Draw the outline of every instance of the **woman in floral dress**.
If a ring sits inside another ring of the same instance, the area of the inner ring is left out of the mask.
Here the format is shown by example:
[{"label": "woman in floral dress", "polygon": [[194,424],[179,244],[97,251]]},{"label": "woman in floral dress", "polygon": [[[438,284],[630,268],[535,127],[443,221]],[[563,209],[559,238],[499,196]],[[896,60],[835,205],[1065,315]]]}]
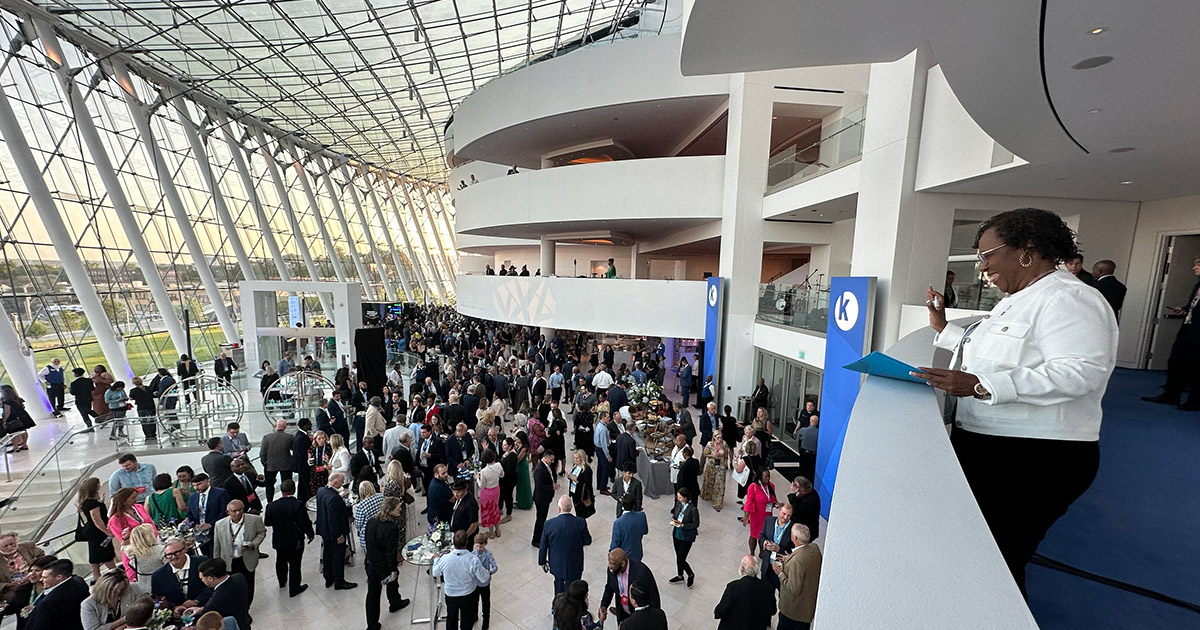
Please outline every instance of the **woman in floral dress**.
[{"label": "woman in floral dress", "polygon": [[726,472],[728,467],[729,453],[722,439],[718,438],[710,441],[704,448],[705,465],[700,496],[701,500],[710,500],[714,508],[718,511],[722,510],[725,492]]},{"label": "woman in floral dress", "polygon": [[531,411],[527,424],[528,432],[528,438],[530,445],[530,452],[533,456],[532,458],[533,462],[540,461],[541,457],[539,449],[542,443],[547,437],[547,433],[546,428],[536,411]]},{"label": "woman in floral dress", "polygon": [[309,449],[308,456],[310,471],[310,496],[315,496],[317,491],[327,484],[329,476],[329,462],[334,450],[328,443],[328,436],[322,431],[317,431],[314,435],[312,444]]}]

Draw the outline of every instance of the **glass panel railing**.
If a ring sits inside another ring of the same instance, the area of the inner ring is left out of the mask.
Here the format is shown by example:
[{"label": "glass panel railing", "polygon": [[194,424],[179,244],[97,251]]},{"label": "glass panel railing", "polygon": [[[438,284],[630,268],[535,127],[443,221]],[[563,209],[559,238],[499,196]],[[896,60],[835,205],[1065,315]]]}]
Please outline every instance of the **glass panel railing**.
[{"label": "glass panel railing", "polygon": [[769,283],[760,285],[757,320],[793,327],[824,336],[826,329],[829,307],[829,291],[798,285],[784,285]]},{"label": "glass panel railing", "polygon": [[824,127],[821,131],[820,139],[815,142],[805,141],[795,143],[774,154],[769,158],[766,194],[770,194],[790,187],[818,175],[854,162],[861,158],[863,137],[865,125],[865,107],[853,111]]}]

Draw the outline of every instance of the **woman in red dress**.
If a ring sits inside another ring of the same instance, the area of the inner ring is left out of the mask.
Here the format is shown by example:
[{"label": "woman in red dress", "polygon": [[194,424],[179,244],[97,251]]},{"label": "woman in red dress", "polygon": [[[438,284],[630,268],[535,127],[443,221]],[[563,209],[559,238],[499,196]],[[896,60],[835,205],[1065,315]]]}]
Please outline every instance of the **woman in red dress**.
[{"label": "woman in red dress", "polygon": [[770,469],[762,469],[759,480],[750,484],[747,490],[744,506],[745,517],[742,524],[750,529],[748,542],[750,555],[755,555],[765,519],[777,502],[775,487],[770,481]]}]

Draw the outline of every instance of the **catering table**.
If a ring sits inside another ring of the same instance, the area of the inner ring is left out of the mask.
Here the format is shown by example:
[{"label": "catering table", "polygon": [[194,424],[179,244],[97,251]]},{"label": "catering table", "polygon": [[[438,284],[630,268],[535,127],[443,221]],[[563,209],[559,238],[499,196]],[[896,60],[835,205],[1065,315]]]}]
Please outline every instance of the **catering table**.
[{"label": "catering table", "polygon": [[[432,567],[435,554],[445,554],[453,548],[452,537],[448,530],[443,528],[428,532],[410,540],[405,544],[403,552],[405,560],[416,567]],[[418,568],[414,584],[414,598],[419,589],[422,576],[427,576],[429,583],[428,588],[430,596],[428,617],[416,619],[416,605],[410,614],[410,623],[415,624],[429,623],[432,630],[439,619],[445,619],[445,615],[440,617],[441,603],[439,580],[424,570]]]},{"label": "catering table", "polygon": [[639,448],[637,462],[638,476],[643,484],[643,495],[654,500],[664,494],[672,497],[674,493],[673,485],[670,480],[670,462],[656,460],[650,457],[644,449],[642,439],[635,434],[635,439],[638,443]]}]

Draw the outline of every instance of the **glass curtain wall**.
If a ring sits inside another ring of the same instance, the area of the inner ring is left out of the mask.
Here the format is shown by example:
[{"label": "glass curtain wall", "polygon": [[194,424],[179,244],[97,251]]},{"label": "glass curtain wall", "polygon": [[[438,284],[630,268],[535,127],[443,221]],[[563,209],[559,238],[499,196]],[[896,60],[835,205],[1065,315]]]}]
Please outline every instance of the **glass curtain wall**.
[{"label": "glass curtain wall", "polygon": [[[443,227],[418,210],[415,226],[387,212],[383,226],[368,210],[369,226],[360,225],[346,186],[387,196],[384,181],[390,181],[403,217],[406,204],[398,178],[359,177],[348,183],[340,168],[329,173],[350,224],[350,239],[340,225],[320,169],[329,167],[330,159],[312,160],[305,150],[297,150],[321,211],[322,225],[312,209],[293,162],[275,138],[268,138],[267,153],[275,155],[302,233],[296,238],[267,168],[266,156],[242,124],[232,123],[239,145],[230,145],[202,107],[187,102],[190,120],[201,127],[202,142],[222,196],[237,229],[231,234],[218,217],[211,193],[173,105],[162,104],[159,87],[133,76],[137,99],[151,106],[150,126],[196,236],[222,303],[212,304],[174,214],[115,79],[97,71],[101,65],[92,54],[61,41],[76,82],[130,204],[138,230],[155,264],[153,269],[140,268],[55,75],[40,43],[13,43],[21,31],[16,16],[0,10],[0,47],[5,50],[0,80],[69,234],[104,306],[108,322],[89,323],[35,209],[4,138],[0,138],[0,304],[21,339],[32,348],[39,367],[57,355],[71,368],[106,364],[92,326],[109,326],[121,336],[134,374],[146,374],[161,366],[173,367],[181,351],[168,336],[165,317],[178,318],[188,310],[192,351],[201,362],[212,359],[226,340],[215,314],[222,308],[240,321],[238,283],[245,279],[231,243],[238,238],[259,280],[281,279],[250,197],[256,194],[293,279],[311,279],[299,247],[311,252],[318,280],[337,280],[331,257],[337,256],[348,281],[360,281],[350,251],[357,248],[368,275],[367,282],[382,296],[382,277],[386,274],[399,289],[399,273],[389,252],[381,252],[382,268],[377,266],[362,235],[369,228],[382,248],[385,229],[401,244],[400,230],[408,230],[414,248],[421,247],[414,230],[425,230],[428,248],[439,247],[431,231],[438,228],[448,248],[452,247]],[[413,205],[434,204],[443,187],[410,179]],[[147,285],[148,274],[156,274],[168,290],[173,312],[161,313]],[[429,282],[437,281],[426,261],[414,262],[402,255],[405,278],[421,272]],[[245,156],[255,190],[246,190],[235,165],[234,151]],[[320,225],[327,227],[334,251],[327,251]],[[429,251],[435,264],[442,264],[439,252]],[[8,382],[6,369],[0,365],[0,379]]]},{"label": "glass curtain wall", "polygon": [[768,416],[774,427],[774,436],[793,450],[798,452],[797,423],[797,414],[803,408],[805,401],[812,400],[819,411],[823,371],[812,366],[756,349],[756,376],[764,379],[770,392],[770,405]]}]

